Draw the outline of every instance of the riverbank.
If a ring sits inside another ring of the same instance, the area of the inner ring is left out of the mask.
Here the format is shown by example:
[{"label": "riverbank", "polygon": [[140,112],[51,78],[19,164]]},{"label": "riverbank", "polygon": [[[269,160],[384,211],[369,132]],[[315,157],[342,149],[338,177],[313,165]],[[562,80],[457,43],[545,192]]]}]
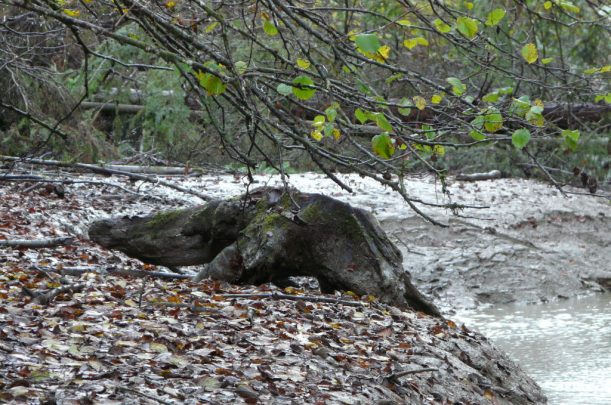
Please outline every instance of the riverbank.
[{"label": "riverbank", "polygon": [[[46,392],[55,392],[58,402],[76,399],[86,386],[86,395],[137,402],[146,397],[171,403],[189,398],[229,401],[306,398],[353,404],[396,398],[431,404],[445,400],[477,403],[520,404],[545,403],[545,397],[535,382],[483,336],[451,321],[440,322],[408,311],[398,311],[376,304],[356,311],[338,304],[296,304],[262,299],[240,301],[219,299],[221,293],[263,294],[270,290],[229,286],[204,287],[186,282],[128,282],[119,276],[89,273],[72,280],[85,290],[64,296],[49,306],[38,305],[18,287],[25,284],[29,290],[58,287],[52,272],[66,268],[123,268],[133,270],[152,269],[117,252],[104,250],[85,239],[90,222],[107,216],[136,215],[200,203],[197,199],[157,185],[131,183],[113,177],[79,176],[79,181],[66,188],[63,198],[44,188],[33,190],[28,185],[0,186],[3,205],[1,235],[7,239],[34,239],[55,236],[77,236],[75,246],[39,250],[5,249],[0,276],[0,293],[7,303],[0,319],[15,326],[1,331],[0,356],[3,400],[37,399]],[[476,183],[450,183],[453,201],[490,208],[465,210],[458,219],[442,209],[423,206],[427,214],[451,225],[447,228],[434,227],[415,215],[398,196],[368,180],[353,176],[341,176],[358,193],[350,195],[319,174],[291,175],[291,184],[304,191],[324,193],[373,211],[404,254],[404,263],[421,289],[432,295],[451,317],[454,310],[511,302],[546,301],[600,290],[606,273],[601,271],[609,255],[609,205],[605,199],[579,195],[564,197],[542,183],[507,179]],[[236,175],[175,179],[180,185],[220,199],[245,190],[245,179]],[[407,192],[429,202],[444,202],[439,185],[429,177],[411,178]],[[188,310],[154,308],[156,303],[169,301],[170,305],[196,303],[219,315],[193,313]],[[253,187],[281,185],[279,178],[257,176]],[[290,385],[292,391],[278,394],[274,380]],[[120,390],[109,365],[120,365]],[[354,384],[365,375],[373,377],[367,383]],[[24,370],[38,377],[33,381],[23,376]],[[93,376],[98,383],[82,385]],[[149,309],[140,309],[139,300]],[[297,363],[309,367],[295,369]]]},{"label": "riverbank", "polygon": [[[0,258],[0,325],[0,402],[109,403],[310,403],[355,404],[448,403],[543,404],[547,402],[538,384],[484,336],[450,320],[433,318],[411,311],[403,311],[351,295],[322,296],[314,291],[281,290],[273,286],[237,286],[207,280],[197,284],[188,280],[170,281],[139,276],[148,272],[169,270],[147,265],[91,243],[84,236],[89,223],[99,217],[141,214],[193,203],[189,200],[154,190],[133,189],[134,185],[111,178],[83,176],[60,195],[53,188],[32,190],[30,185],[0,185],[0,239],[13,241],[75,236],[74,244],[35,249],[3,246]],[[222,195],[236,179],[220,178],[211,181]],[[274,293],[295,295],[294,299],[275,298]],[[131,276],[111,273],[115,269],[131,272]]]}]

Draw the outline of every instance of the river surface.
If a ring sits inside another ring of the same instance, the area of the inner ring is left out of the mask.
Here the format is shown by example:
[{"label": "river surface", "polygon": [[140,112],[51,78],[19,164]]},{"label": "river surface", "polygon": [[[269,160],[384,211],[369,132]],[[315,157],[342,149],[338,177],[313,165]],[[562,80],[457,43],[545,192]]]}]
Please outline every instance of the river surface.
[{"label": "river surface", "polygon": [[536,305],[509,305],[470,312],[460,312],[455,317],[469,327],[477,330],[494,341],[496,345],[505,351],[528,373],[539,383],[548,397],[550,405],[611,405],[611,293],[608,293]]}]

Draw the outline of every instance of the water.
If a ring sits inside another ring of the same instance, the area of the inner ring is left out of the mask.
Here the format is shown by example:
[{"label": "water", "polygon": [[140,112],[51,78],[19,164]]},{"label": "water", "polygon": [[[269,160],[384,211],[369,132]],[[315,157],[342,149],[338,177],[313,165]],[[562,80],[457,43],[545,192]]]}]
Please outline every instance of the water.
[{"label": "water", "polygon": [[611,405],[611,293],[536,305],[511,305],[472,312],[463,312],[456,315],[457,319],[493,340],[497,346],[506,352],[530,375],[538,382],[548,397],[550,405]]}]

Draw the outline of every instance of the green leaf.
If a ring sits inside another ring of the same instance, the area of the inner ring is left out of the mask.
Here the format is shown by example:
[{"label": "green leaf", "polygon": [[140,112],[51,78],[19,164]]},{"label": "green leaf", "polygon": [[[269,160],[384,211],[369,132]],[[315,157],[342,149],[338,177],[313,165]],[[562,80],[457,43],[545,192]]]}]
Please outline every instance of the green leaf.
[{"label": "green leaf", "polygon": [[574,5],[573,2],[560,0],[557,3],[562,9],[568,12],[577,13],[581,12],[579,7]]},{"label": "green leaf", "polygon": [[554,61],[554,58],[550,58],[552,57],[548,58],[545,58],[541,59],[541,63],[544,65],[546,65]]},{"label": "green leaf", "polygon": [[334,127],[332,123],[328,123],[324,125],[324,131],[323,131],[325,136],[330,137],[331,137]]},{"label": "green leaf", "polygon": [[514,98],[510,106],[509,110],[510,114],[514,115],[523,116],[529,111],[531,106],[530,104],[530,100],[528,96],[522,96],[517,99]]},{"label": "green leaf", "polygon": [[369,95],[373,94],[372,93],[371,89],[360,79],[357,79],[357,86],[358,90],[364,94]]},{"label": "green leaf", "polygon": [[292,90],[293,94],[298,98],[302,100],[307,100],[313,97],[317,90],[310,88],[305,87],[314,85],[314,83],[310,77],[301,75],[295,78],[292,82],[293,85]]},{"label": "green leaf", "polygon": [[524,148],[528,143],[530,141],[531,137],[530,131],[526,129],[517,129],[519,130],[514,131],[512,135],[512,144],[513,144],[515,148],[520,149]]},{"label": "green leaf", "polygon": [[579,130],[567,130],[569,129],[561,131],[561,135],[564,139],[564,145],[569,149],[574,152],[577,148],[580,136],[580,134]]},{"label": "green leaf", "polygon": [[459,97],[460,96],[466,91],[466,85],[462,83],[463,82],[459,79],[454,77],[450,77],[445,80],[451,85],[452,85],[452,90],[453,94]]},{"label": "green leaf", "polygon": [[244,74],[248,67],[247,63],[243,61],[238,61],[236,62],[235,62],[234,66],[236,70],[240,75]]},{"label": "green leaf", "polygon": [[391,125],[384,114],[380,112],[376,112],[378,113],[371,113],[369,114],[371,119],[382,129],[389,132],[393,131],[393,127]]},{"label": "green leaf", "polygon": [[330,108],[325,109],[325,113],[327,118],[329,122],[333,122],[335,119],[337,115],[337,109],[332,107],[328,107]]},{"label": "green leaf", "polygon": [[385,83],[390,85],[391,84],[395,81],[404,77],[404,74],[402,73],[397,73],[388,77],[385,81]]},{"label": "green leaf", "polygon": [[469,39],[473,39],[477,34],[479,29],[478,26],[478,21],[469,17],[461,16],[456,19],[456,25],[459,32]]},{"label": "green leaf", "polygon": [[433,24],[437,30],[441,33],[447,33],[451,31],[451,26],[439,19],[435,19],[433,22]]},{"label": "green leaf", "polygon": [[475,130],[471,130],[469,133],[469,134],[474,140],[479,141],[486,139],[486,137],[482,132]]},{"label": "green leaf", "polygon": [[428,140],[430,140],[434,139],[437,135],[437,133],[432,126],[427,124],[423,124],[421,127],[421,129]]},{"label": "green leaf", "polygon": [[276,89],[278,93],[282,95],[287,96],[292,93],[293,87],[285,84],[283,83],[282,83],[278,85]]},{"label": "green leaf", "polygon": [[483,101],[493,103],[498,101],[500,97],[500,95],[498,91],[494,91],[494,92],[489,93],[482,97],[482,99]]},{"label": "green leaf", "polygon": [[379,39],[376,34],[360,34],[355,37],[355,42],[357,46],[362,52],[371,53],[375,53],[382,46]]},{"label": "green leaf", "polygon": [[495,26],[504,18],[506,14],[506,10],[499,8],[493,10],[487,15],[487,19],[486,20],[485,25],[490,27]]},{"label": "green leaf", "polygon": [[221,79],[217,76],[210,73],[204,73],[199,71],[195,74],[198,79],[200,86],[205,89],[208,95],[212,95],[214,96],[222,94],[226,90],[226,86]]},{"label": "green leaf", "polygon": [[528,121],[532,124],[538,126],[543,126],[545,122],[544,118],[542,114],[543,110],[542,106],[535,105],[530,108],[525,115],[525,119]]},{"label": "green leaf", "polygon": [[611,105],[611,93],[606,93],[608,94],[600,94],[595,96],[595,102],[597,102],[597,103],[603,100],[607,103],[610,103]]},{"label": "green leaf", "polygon": [[319,129],[322,127],[326,120],[325,116],[321,115],[316,115],[318,116],[315,116],[312,122],[312,126],[313,126]]},{"label": "green leaf", "polygon": [[496,132],[503,127],[503,118],[500,112],[495,108],[489,108],[483,117],[485,130],[489,132]]},{"label": "green leaf", "polygon": [[531,43],[527,43],[521,50],[521,54],[523,58],[527,61],[527,63],[531,64],[537,61],[538,57],[538,52],[535,44]]},{"label": "green leaf", "polygon": [[278,34],[278,30],[276,26],[269,20],[265,20],[263,26],[264,31],[267,35],[272,36],[274,36]]},{"label": "green leaf", "polygon": [[395,147],[388,133],[385,132],[380,134],[376,135],[372,138],[372,149],[375,154],[385,159],[390,159],[395,152]]},{"label": "green leaf", "polygon": [[368,114],[359,108],[358,107],[355,111],[355,117],[361,124],[365,124],[368,120]]},{"label": "green leaf", "polygon": [[410,115],[411,111],[411,107],[413,107],[413,105],[410,99],[406,98],[402,98],[398,103],[400,107],[398,109],[399,114],[406,116],[406,117]]}]

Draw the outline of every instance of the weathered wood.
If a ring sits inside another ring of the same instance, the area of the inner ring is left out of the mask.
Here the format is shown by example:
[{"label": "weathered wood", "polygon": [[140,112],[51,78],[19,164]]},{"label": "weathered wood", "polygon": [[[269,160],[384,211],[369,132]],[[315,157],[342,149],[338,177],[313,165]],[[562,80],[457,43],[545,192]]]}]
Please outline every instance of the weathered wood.
[{"label": "weathered wood", "polygon": [[92,164],[66,162],[54,160],[47,160],[28,158],[24,158],[0,155],[0,161],[4,160],[6,161],[48,166],[63,167],[85,170],[90,172],[109,175],[119,175],[127,177],[131,179],[157,184],[188,194],[196,196],[205,201],[209,201],[210,197],[196,191],[182,187],[176,184],[159,179],[159,178],[137,173],[133,173],[114,169],[107,167],[103,164],[96,165]]},{"label": "weathered wood", "polygon": [[467,174],[461,173],[456,176],[456,180],[461,181],[479,181],[495,179],[501,178],[502,174],[500,170],[491,170],[493,171],[482,173],[475,173]]},{"label": "weathered wood", "polygon": [[54,247],[62,245],[68,245],[73,244],[74,238],[70,236],[65,237],[49,238],[44,239],[30,240],[0,240],[0,246],[6,246],[14,248],[29,248],[33,249],[40,248],[45,248]]},{"label": "weathered wood", "polygon": [[322,291],[349,290],[361,295],[370,294],[387,303],[401,307],[410,307],[438,317],[440,312],[412,285],[409,274],[404,270],[400,251],[389,241],[376,220],[370,213],[324,195],[293,192],[289,195],[277,189],[263,189],[249,195],[227,200],[213,201],[203,206],[161,213],[145,217],[127,217],[96,221],[89,229],[89,238],[105,247],[120,250],[131,256],[150,263],[168,266],[207,265],[194,280],[200,280],[207,277],[236,283],[259,284],[286,279],[291,276],[312,276],[318,279]]}]

